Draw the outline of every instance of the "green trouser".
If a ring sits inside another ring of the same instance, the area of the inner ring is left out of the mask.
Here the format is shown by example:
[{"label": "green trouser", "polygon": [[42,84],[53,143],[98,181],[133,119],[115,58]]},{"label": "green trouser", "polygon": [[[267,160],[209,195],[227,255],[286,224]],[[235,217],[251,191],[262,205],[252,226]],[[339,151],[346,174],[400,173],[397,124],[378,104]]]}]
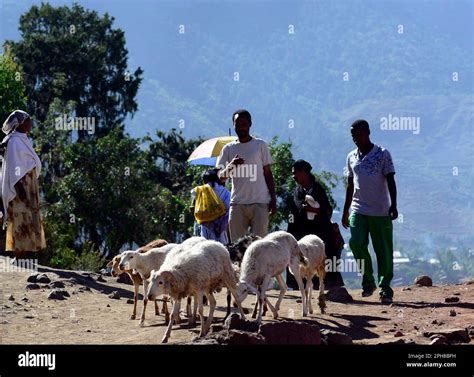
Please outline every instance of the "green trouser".
[{"label": "green trouser", "polygon": [[349,217],[349,222],[351,234],[349,245],[356,259],[362,263],[363,272],[362,289],[372,288],[376,288],[373,273],[372,260],[368,248],[369,240],[368,236],[370,235],[377,260],[378,276],[378,285],[380,288],[380,295],[384,295],[389,297],[393,297],[393,291],[390,287],[390,283],[393,278],[393,225],[390,216],[371,216],[354,213]]}]

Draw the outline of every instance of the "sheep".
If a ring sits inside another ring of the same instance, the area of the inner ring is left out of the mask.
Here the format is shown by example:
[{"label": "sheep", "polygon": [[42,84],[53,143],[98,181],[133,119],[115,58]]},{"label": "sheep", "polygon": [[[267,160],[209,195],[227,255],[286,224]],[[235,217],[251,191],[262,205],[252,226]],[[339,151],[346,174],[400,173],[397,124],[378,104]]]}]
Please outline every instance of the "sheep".
[{"label": "sheep", "polygon": [[[238,272],[240,275],[240,266],[242,262],[243,257],[247,249],[251,243],[262,238],[254,233],[250,233],[240,238],[235,242],[231,243],[226,246],[229,252],[232,261],[238,264],[239,268],[238,267]],[[257,298],[252,315],[252,319],[256,317],[258,306],[258,296]],[[268,309],[266,303],[264,303],[263,312],[264,317]]]},{"label": "sheep", "polygon": [[[290,234],[284,231],[279,231],[268,234],[264,239],[255,241],[250,245],[244,255],[241,267],[240,281],[237,287],[237,293],[238,297],[241,302],[247,297],[249,291],[258,295],[259,311],[257,322],[261,324],[263,304],[265,301],[272,312],[275,319],[278,317],[278,312],[282,300],[287,289],[287,287],[282,275],[288,265],[290,269],[290,272],[294,275],[300,289],[302,298],[303,316],[307,316],[306,298],[302,280],[299,271],[299,265],[309,263],[302,253],[295,238]],[[274,308],[266,296],[266,290],[272,277],[276,278],[280,287],[280,295]]]},{"label": "sheep", "polygon": [[252,233],[251,233],[239,238],[236,242],[231,243],[226,246],[229,252],[232,261],[237,262],[240,266],[244,255],[246,250],[250,244],[256,240],[261,239],[261,237]]},{"label": "sheep", "polygon": [[[136,317],[136,313],[139,287],[142,283],[142,279],[139,274],[134,272],[131,270],[120,270],[119,266],[121,257],[122,256],[118,255],[113,257],[111,261],[108,262],[107,267],[110,267],[112,269],[111,273],[113,277],[117,277],[123,273],[127,273],[133,283],[134,287],[134,302],[132,314],[129,319],[134,320]],[[160,247],[166,245],[168,241],[161,239],[157,239],[137,249],[140,252],[145,252],[152,248]],[[166,299],[163,303],[162,314],[169,315]],[[155,300],[155,314],[159,316],[159,308]]]},{"label": "sheep", "polygon": [[326,256],[324,243],[317,235],[307,235],[298,241],[298,244],[302,253],[308,260],[308,265],[300,265],[300,273],[301,277],[306,279],[305,290],[305,294],[309,312],[311,314],[313,313],[312,306],[312,292],[313,286],[312,279],[316,273],[319,278],[320,283],[318,304],[323,315],[326,307],[324,291],[324,279],[326,274],[325,265]]},{"label": "sheep", "polygon": [[[230,290],[240,310],[241,316],[245,318],[242,307],[236,293],[237,278],[228,252],[224,246],[218,242],[209,240],[198,243],[185,253],[170,254],[158,271],[152,272],[148,289],[148,299],[151,300],[165,293],[173,298],[172,316],[161,343],[167,343],[171,332],[174,316],[179,312],[181,299],[187,296],[193,296],[197,300],[201,326],[200,337],[204,336],[208,331],[211,325],[216,304],[213,292],[225,286]],[[205,293],[209,302],[209,313],[207,321],[204,320],[202,298]]]},{"label": "sheep", "polygon": [[[146,295],[148,284],[147,278],[148,279],[152,270],[160,267],[164,261],[169,251],[173,249],[177,244],[170,243],[160,247],[151,249],[144,253],[140,253],[139,251],[126,251],[121,254],[120,258],[119,269],[122,270],[128,269],[129,270],[136,270],[139,274],[143,281],[144,289],[143,309],[140,318],[140,326],[143,327],[145,319],[145,313],[148,300]],[[169,322],[169,313],[165,313],[165,321]]]},{"label": "sheep", "polygon": [[[176,247],[171,250],[167,257],[172,258],[176,255],[186,251],[191,248],[195,245],[201,242],[206,241],[206,238],[199,236],[194,236],[185,240],[180,244]],[[194,306],[191,312],[191,295],[187,299],[186,311],[186,315],[188,319],[188,324],[194,327],[196,317],[197,309],[197,299],[194,300]]]}]

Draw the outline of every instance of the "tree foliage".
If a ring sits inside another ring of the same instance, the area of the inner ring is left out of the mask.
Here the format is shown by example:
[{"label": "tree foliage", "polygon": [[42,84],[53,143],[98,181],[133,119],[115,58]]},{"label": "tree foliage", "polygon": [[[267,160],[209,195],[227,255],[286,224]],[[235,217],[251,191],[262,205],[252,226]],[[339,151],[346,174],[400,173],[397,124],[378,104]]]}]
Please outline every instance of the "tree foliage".
[{"label": "tree foliage", "polygon": [[25,87],[22,80],[21,68],[18,64],[14,62],[9,51],[7,49],[4,55],[0,56],[0,116],[1,124],[7,118],[10,113],[16,109],[26,109],[26,104]]},{"label": "tree foliage", "polygon": [[[132,73],[128,72],[127,64],[128,52],[125,46],[125,38],[123,30],[113,28],[114,18],[106,14],[102,18],[94,11],[89,11],[78,5],[55,7],[43,2],[40,6],[32,6],[29,11],[21,16],[19,27],[21,38],[20,42],[6,41],[16,60],[23,68],[28,100],[28,108],[40,122],[46,121],[49,110],[49,106],[55,98],[61,98],[64,104],[73,101],[75,105],[74,113],[78,117],[94,117],[96,121],[96,137],[102,136],[112,128],[122,123],[128,114],[133,114],[137,109],[135,97],[144,72],[139,67]],[[90,137],[86,132],[80,131],[80,138]]]}]

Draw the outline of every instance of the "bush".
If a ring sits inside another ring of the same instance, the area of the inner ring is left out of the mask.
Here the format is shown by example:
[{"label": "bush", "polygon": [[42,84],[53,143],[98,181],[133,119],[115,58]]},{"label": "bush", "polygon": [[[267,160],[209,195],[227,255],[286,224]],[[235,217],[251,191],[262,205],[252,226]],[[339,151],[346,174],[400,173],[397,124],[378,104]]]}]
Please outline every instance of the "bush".
[{"label": "bush", "polygon": [[93,246],[90,242],[86,242],[83,246],[81,253],[77,255],[76,251],[67,247],[62,247],[53,252],[53,254],[49,262],[49,265],[55,268],[74,270],[81,270],[94,272],[98,272],[104,265],[105,261],[98,251],[93,250]]},{"label": "bush", "polygon": [[74,250],[67,247],[62,247],[53,252],[53,254],[49,262],[49,264],[51,267],[63,269],[73,269],[73,266],[77,258],[77,256]]},{"label": "bush", "polygon": [[83,245],[83,249],[80,255],[76,257],[76,259],[72,265],[73,269],[78,270],[97,272],[102,268],[105,262],[104,258],[100,254],[97,250],[93,250],[93,246],[91,242],[87,242]]}]

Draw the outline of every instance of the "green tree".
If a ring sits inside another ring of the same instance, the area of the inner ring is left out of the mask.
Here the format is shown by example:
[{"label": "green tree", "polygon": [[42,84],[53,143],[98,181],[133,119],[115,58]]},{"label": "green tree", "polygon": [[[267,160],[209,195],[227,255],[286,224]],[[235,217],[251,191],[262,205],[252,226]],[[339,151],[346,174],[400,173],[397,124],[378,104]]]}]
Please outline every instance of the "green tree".
[{"label": "green tree", "polygon": [[[135,98],[142,76],[143,70],[139,67],[132,73],[128,72],[127,62],[128,52],[125,46],[125,38],[123,30],[113,28],[114,18],[105,13],[102,18],[94,11],[89,11],[78,5],[56,7],[43,3],[39,6],[32,6],[29,11],[21,16],[19,28],[22,37],[19,42],[7,41],[6,43],[18,63],[23,67],[29,111],[42,123],[46,120],[49,110],[49,105],[56,98],[60,98],[64,103],[75,102],[75,117],[94,117],[96,122],[96,137],[104,136],[110,129],[122,123],[128,114],[133,114],[137,109]],[[92,138],[84,131],[79,131],[79,138]]]},{"label": "green tree", "polygon": [[5,55],[0,56],[0,124],[4,121],[13,110],[18,109],[26,109],[25,87],[22,78],[22,71],[20,66],[14,62],[7,48]]}]

